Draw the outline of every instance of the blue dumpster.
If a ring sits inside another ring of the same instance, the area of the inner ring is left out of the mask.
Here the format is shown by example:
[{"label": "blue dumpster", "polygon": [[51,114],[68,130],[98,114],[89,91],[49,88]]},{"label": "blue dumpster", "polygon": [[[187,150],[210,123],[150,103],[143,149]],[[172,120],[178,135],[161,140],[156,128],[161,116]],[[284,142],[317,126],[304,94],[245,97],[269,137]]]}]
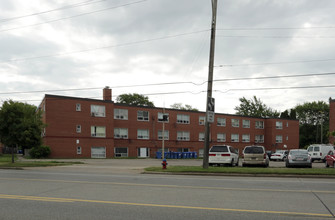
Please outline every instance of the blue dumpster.
[{"label": "blue dumpster", "polygon": [[182,152],[182,158],[185,159],[187,158],[187,152]]},{"label": "blue dumpster", "polygon": [[181,152],[177,152],[177,159],[181,159],[182,157],[182,153]]},{"label": "blue dumpster", "polygon": [[192,158],[195,158],[196,160],[197,156],[197,152],[192,152]]},{"label": "blue dumpster", "polygon": [[156,152],[156,157],[157,159],[161,159],[162,157],[162,153],[160,152]]},{"label": "blue dumpster", "polygon": [[172,156],[173,154],[173,159],[178,159],[178,153],[176,152],[171,152],[173,153]]},{"label": "blue dumpster", "polygon": [[164,152],[164,158],[170,159],[169,158],[169,152]]}]

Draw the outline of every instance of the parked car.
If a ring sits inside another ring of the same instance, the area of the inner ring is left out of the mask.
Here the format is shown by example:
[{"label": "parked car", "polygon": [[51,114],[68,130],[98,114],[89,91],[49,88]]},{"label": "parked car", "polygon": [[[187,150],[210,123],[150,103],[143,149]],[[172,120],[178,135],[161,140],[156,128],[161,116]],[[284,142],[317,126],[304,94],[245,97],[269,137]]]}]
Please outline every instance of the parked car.
[{"label": "parked car", "polygon": [[325,160],[325,166],[328,167],[330,166],[335,168],[335,150],[330,150],[328,154],[326,155]]},{"label": "parked car", "polygon": [[227,164],[233,166],[238,166],[239,161],[239,157],[238,152],[236,149],[231,146],[227,145],[214,145],[216,146],[212,146],[209,151],[209,166],[217,165],[219,166],[223,164]]},{"label": "parked car", "polygon": [[259,165],[267,167],[269,166],[269,157],[268,157],[264,147],[262,146],[252,145],[254,146],[246,146],[243,151],[242,156],[242,166],[253,165]]},{"label": "parked car", "polygon": [[315,145],[310,145],[307,149],[308,153],[311,155],[312,161],[313,163],[316,160],[323,160],[321,161],[325,162],[325,157],[328,153],[329,151],[334,150],[334,146],[330,145],[322,144],[313,144]]},{"label": "parked car", "polygon": [[312,164],[311,157],[308,153],[308,151],[304,149],[293,149],[289,151],[286,161],[286,167],[291,167],[296,166],[307,167],[312,168]]},{"label": "parked car", "polygon": [[271,155],[270,159],[273,160],[277,160],[284,161],[286,159],[287,155],[287,151],[283,150],[276,150],[276,152]]}]

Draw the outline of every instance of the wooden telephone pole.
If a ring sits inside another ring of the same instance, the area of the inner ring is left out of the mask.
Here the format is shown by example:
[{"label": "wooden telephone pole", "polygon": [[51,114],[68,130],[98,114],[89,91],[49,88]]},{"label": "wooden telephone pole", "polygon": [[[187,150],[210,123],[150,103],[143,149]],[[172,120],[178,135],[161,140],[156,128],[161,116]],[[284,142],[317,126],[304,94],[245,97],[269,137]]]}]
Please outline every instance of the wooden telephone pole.
[{"label": "wooden telephone pole", "polygon": [[206,110],[205,131],[205,144],[204,148],[203,167],[204,169],[208,169],[209,155],[209,151],[210,131],[210,127],[209,116],[211,109],[208,107],[213,99],[212,98],[212,94],[213,74],[214,61],[215,43],[216,22],[217,4],[217,0],[211,0],[212,6],[212,13],[211,34],[210,48],[209,65],[208,83],[207,92]]}]

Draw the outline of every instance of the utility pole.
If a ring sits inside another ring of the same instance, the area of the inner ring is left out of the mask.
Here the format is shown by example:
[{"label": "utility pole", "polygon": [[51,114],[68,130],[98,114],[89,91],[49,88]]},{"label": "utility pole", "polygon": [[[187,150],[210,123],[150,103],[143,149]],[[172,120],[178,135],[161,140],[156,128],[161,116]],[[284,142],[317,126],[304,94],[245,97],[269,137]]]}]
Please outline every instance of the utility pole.
[{"label": "utility pole", "polygon": [[212,12],[211,33],[210,49],[209,64],[208,82],[207,91],[206,110],[205,131],[205,144],[204,148],[203,167],[204,169],[208,169],[209,155],[209,151],[210,131],[210,126],[208,118],[209,112],[208,105],[212,99],[212,94],[213,74],[214,62],[215,42],[216,21],[217,5],[217,0],[211,0],[212,6]]}]

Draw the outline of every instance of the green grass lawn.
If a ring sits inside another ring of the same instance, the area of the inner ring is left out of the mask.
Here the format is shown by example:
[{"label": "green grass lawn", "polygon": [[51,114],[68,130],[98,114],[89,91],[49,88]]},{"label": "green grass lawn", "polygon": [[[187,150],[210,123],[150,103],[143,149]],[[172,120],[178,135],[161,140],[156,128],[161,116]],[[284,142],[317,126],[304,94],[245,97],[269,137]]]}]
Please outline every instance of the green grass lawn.
[{"label": "green grass lawn", "polygon": [[145,168],[145,171],[150,172],[176,172],[181,173],[185,172],[192,173],[233,173],[238,174],[236,173],[245,174],[277,174],[288,175],[292,174],[297,175],[335,175],[335,169],[333,168],[294,168],[275,168],[253,167],[209,167],[208,169],[204,169],[200,166],[168,166],[167,169],[163,170],[162,167],[151,167]]},{"label": "green grass lawn", "polygon": [[50,161],[32,161],[28,160],[22,161],[18,161],[16,155],[15,156],[15,161],[16,162],[12,163],[12,156],[10,155],[4,154],[6,155],[0,155],[0,168],[14,168],[33,167],[37,167],[56,166],[60,166],[78,164],[82,164],[82,162],[68,162]]}]

